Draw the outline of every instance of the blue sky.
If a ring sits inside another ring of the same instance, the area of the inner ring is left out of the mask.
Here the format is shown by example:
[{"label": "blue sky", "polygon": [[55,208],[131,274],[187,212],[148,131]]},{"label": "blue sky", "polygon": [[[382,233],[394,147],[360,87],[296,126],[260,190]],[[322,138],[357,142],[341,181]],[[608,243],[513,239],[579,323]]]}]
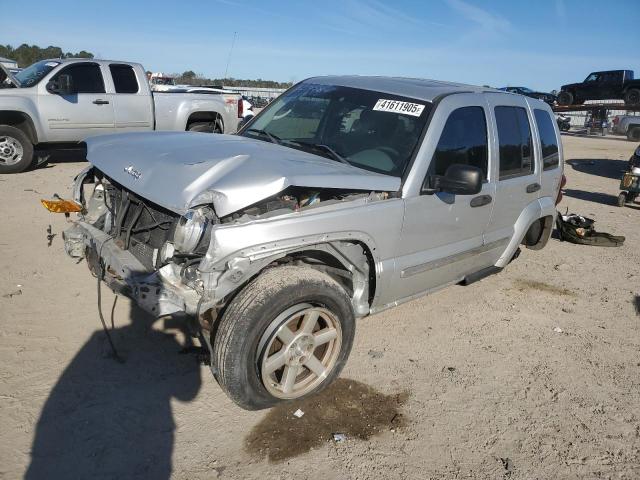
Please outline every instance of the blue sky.
[{"label": "blue sky", "polygon": [[24,3],[13,0],[0,0],[2,23],[0,43],[16,46],[22,43],[61,46],[65,51],[87,49],[102,58],[139,61],[152,71],[181,72],[189,69],[213,77],[223,76],[235,31],[237,38],[229,66],[229,77],[296,81],[313,75],[334,74],[370,74],[412,76],[495,86],[520,85],[547,91],[566,83],[582,80],[590,71],[625,68],[634,69],[640,77],[640,4],[638,0],[603,1],[599,0],[482,1],[478,0],[397,0],[393,2],[374,0],[273,1],[269,0],[138,1],[34,0]]}]

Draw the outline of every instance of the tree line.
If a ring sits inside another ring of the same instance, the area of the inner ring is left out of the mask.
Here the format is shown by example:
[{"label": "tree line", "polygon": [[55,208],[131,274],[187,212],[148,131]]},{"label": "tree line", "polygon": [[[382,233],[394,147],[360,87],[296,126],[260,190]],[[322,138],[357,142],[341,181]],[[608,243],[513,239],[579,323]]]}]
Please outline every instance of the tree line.
[{"label": "tree line", "polygon": [[[16,48],[9,45],[0,45],[0,57],[11,59],[17,61],[19,67],[24,68],[40,60],[58,58],[94,58],[94,54],[83,50],[79,52],[64,52],[59,46],[49,46],[44,48],[34,45],[23,44]],[[259,79],[208,78],[201,74],[196,74],[194,71],[190,70],[179,74],[172,74],[171,76],[176,77],[176,83],[180,84],[197,85],[219,85],[252,87],[273,88],[287,88],[291,86],[291,83]]]},{"label": "tree line", "polygon": [[84,50],[77,52],[64,52],[60,47],[54,46],[49,46],[44,48],[34,45],[23,44],[16,48],[9,45],[0,45],[0,57],[11,59],[17,61],[19,67],[24,68],[40,60],[56,58],[94,58],[93,54]]},{"label": "tree line", "polygon": [[248,87],[271,88],[288,88],[293,84],[289,82],[280,82],[269,80],[258,79],[214,78],[207,78],[202,74],[198,74],[190,70],[184,72],[181,74],[171,74],[172,77],[175,77],[176,84],[221,86],[224,85],[234,87]]}]

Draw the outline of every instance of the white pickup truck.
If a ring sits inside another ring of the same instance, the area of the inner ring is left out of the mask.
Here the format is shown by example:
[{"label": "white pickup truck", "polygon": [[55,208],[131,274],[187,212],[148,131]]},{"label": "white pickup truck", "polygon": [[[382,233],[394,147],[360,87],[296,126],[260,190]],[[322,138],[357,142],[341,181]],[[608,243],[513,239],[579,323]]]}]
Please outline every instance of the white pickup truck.
[{"label": "white pickup truck", "polygon": [[22,172],[38,162],[42,152],[80,142],[89,136],[134,131],[165,130],[222,133],[235,133],[242,116],[242,100],[240,94],[211,92],[203,93],[151,92],[143,67],[136,63],[88,59],[56,59],[40,61],[14,75],[0,65],[0,174]]}]

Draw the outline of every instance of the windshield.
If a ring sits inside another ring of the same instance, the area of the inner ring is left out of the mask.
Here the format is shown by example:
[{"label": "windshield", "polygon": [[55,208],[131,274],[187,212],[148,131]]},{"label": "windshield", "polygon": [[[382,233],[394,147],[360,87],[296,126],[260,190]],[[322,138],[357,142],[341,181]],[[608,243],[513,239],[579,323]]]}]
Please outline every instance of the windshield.
[{"label": "windshield", "polygon": [[431,103],[385,93],[348,87],[303,83],[286,92],[271,103],[263,113],[255,119],[241,135],[279,144],[329,158],[371,171],[401,177],[404,172],[417,146],[431,108]]},{"label": "windshield", "polygon": [[526,87],[518,87],[522,92],[527,93],[535,93],[534,91]]},{"label": "windshield", "polygon": [[14,76],[22,88],[35,86],[38,83],[52,70],[60,64],[60,62],[46,60],[35,63],[15,74]]}]

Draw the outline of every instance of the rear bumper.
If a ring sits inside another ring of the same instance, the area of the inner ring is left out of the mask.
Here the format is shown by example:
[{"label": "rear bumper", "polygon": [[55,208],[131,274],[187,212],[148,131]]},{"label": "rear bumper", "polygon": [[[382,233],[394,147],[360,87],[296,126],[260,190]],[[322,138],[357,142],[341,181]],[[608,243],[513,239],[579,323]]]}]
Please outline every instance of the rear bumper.
[{"label": "rear bumper", "polygon": [[132,299],[142,308],[153,315],[160,316],[183,312],[192,315],[196,313],[198,303],[201,297],[195,290],[183,284],[178,273],[171,263],[156,271],[149,272],[145,267],[131,252],[121,249],[115,242],[113,237],[85,222],[78,221],[70,228],[63,232],[65,250],[72,258],[85,258],[89,269],[97,276],[103,272],[103,281],[114,291]]}]

